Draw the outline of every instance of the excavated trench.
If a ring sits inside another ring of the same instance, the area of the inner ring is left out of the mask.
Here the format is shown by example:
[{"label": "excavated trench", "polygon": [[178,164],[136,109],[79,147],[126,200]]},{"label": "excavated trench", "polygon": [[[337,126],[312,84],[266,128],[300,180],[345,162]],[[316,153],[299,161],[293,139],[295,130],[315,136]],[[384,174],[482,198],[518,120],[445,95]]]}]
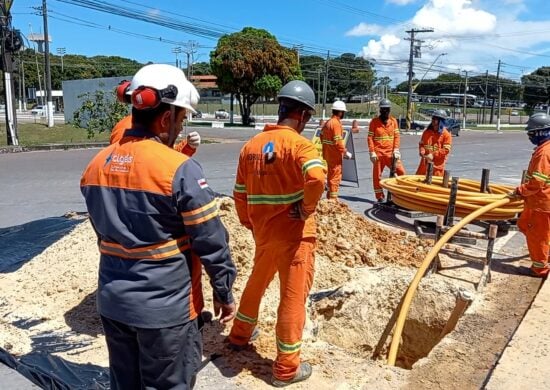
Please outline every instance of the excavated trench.
[{"label": "excavated trench", "polygon": [[[378,358],[385,359],[391,337],[381,340],[388,326],[394,323],[392,316],[397,308],[413,274],[413,270],[400,267],[391,266],[382,268],[368,268],[356,269],[349,282],[337,288],[314,293],[310,297],[309,311],[312,324],[311,336],[344,349],[355,355],[371,359],[376,351]],[[396,365],[409,370],[416,361],[426,356],[442,339],[442,333],[455,306],[457,287],[437,274],[425,279],[422,283],[413,303],[404,328],[402,340]]]}]

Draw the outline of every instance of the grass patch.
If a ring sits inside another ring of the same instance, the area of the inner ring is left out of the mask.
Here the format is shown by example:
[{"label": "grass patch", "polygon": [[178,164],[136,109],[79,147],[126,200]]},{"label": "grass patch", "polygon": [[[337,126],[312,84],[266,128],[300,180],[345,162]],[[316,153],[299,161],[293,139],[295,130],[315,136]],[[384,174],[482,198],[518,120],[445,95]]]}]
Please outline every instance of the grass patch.
[{"label": "grass patch", "polygon": [[[48,128],[46,124],[40,123],[18,123],[18,136],[20,145],[27,146],[49,144],[65,144],[95,142],[108,142],[110,137],[110,130],[97,134],[92,138],[88,138],[88,134],[86,129],[78,128],[70,124],[55,124],[52,128]],[[0,146],[5,146],[7,142],[5,123],[0,123]]]}]

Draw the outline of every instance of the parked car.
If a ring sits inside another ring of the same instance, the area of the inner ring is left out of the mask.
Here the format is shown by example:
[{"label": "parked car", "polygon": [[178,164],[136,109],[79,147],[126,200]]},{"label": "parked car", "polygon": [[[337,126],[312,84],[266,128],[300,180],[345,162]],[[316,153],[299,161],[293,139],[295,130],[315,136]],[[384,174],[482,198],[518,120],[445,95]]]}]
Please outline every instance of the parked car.
[{"label": "parked car", "polygon": [[449,118],[445,121],[448,131],[454,136],[459,136],[459,133],[461,129],[461,121],[455,119]]},{"label": "parked car", "polygon": [[230,115],[229,114],[225,109],[222,108],[216,111],[215,112],[215,119],[228,119]]},{"label": "parked car", "polygon": [[46,106],[42,105],[38,105],[31,109],[31,115],[40,116],[45,116],[46,114],[46,110],[47,110]]},{"label": "parked car", "polygon": [[[426,127],[423,125],[413,121],[412,123],[411,121],[411,130],[418,131],[418,130],[422,130]],[[406,129],[407,127],[406,118],[402,118],[400,119],[399,128],[402,129]]]},{"label": "parked car", "polygon": [[200,110],[196,110],[196,112],[194,113],[192,113],[192,118],[202,118],[202,112]]}]

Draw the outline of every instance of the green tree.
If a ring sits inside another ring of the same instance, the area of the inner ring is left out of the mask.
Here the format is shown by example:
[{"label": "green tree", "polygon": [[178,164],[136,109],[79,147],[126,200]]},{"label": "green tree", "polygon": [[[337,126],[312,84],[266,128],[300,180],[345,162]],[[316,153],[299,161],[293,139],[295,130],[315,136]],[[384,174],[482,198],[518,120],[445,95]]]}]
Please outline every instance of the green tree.
[{"label": "green tree", "polygon": [[213,74],[217,76],[218,86],[223,93],[233,93],[237,99],[244,124],[249,124],[251,107],[259,97],[275,97],[278,87],[291,80],[301,78],[301,74],[296,53],[292,50],[282,47],[274,36],[265,30],[246,27],[240,32],[222,36],[215,49],[210,55],[210,62]]},{"label": "green tree", "polygon": [[523,98],[528,107],[532,110],[535,105],[543,103],[550,103],[550,67],[545,67],[537,68],[535,71],[528,75],[523,76],[521,80],[523,87]]},{"label": "green tree", "polygon": [[98,89],[95,93],[87,93],[79,96],[80,99],[85,98],[82,106],[74,113],[73,120],[75,127],[86,128],[88,133],[88,137],[91,138],[97,133],[101,133],[105,131],[110,131],[118,121],[128,114],[128,106],[118,101],[115,96],[114,92],[106,92]]},{"label": "green tree", "polygon": [[362,57],[358,57],[351,53],[345,53],[338,57],[330,60],[329,65],[329,87],[327,93],[327,100],[332,101],[336,96],[347,101],[354,95],[365,95],[372,89],[375,79],[375,75],[371,63]]},{"label": "green tree", "polygon": [[[198,62],[200,63],[193,64],[192,68],[193,72],[193,75],[208,75],[212,74],[210,63],[206,62]],[[187,74],[186,70],[185,71]]]}]

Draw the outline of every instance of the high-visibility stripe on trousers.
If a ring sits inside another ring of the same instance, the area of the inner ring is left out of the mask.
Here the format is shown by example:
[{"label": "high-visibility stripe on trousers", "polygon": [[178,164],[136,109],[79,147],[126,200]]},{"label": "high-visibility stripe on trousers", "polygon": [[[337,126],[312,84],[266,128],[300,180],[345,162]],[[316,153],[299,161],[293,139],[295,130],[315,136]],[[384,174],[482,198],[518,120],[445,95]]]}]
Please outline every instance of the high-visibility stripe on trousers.
[{"label": "high-visibility stripe on trousers", "polygon": [[[375,195],[377,200],[384,198],[383,190],[380,184],[380,181],[383,170],[387,167],[391,169],[392,160],[393,156],[384,156],[380,155],[377,160],[373,165],[372,175],[373,177],[373,186]],[[406,174],[400,159],[396,163],[396,169],[395,173],[400,176]]]},{"label": "high-visibility stripe on trousers", "polygon": [[542,276],[548,274],[550,270],[548,259],[550,252],[550,213],[539,211],[533,211],[529,208],[525,208],[520,217],[517,224],[519,229],[525,234],[529,253],[532,262],[531,269],[536,273]]},{"label": "high-visibility stripe on trousers", "polygon": [[327,198],[332,199],[338,198],[339,191],[339,187],[342,179],[342,162],[336,163],[331,163],[327,162],[328,169],[327,170],[327,177],[328,187]]},{"label": "high-visibility stripe on trousers", "polygon": [[262,296],[277,272],[279,273],[280,287],[280,299],[277,316],[276,333],[277,356],[273,366],[273,375],[280,380],[288,380],[294,377],[299,367],[303,328],[305,323],[305,304],[313,281],[315,238],[305,238],[299,241],[284,245],[277,243],[256,248],[254,266],[240,301],[240,305],[229,336],[230,343],[237,345],[245,345],[249,340],[258,321],[258,314]]}]

